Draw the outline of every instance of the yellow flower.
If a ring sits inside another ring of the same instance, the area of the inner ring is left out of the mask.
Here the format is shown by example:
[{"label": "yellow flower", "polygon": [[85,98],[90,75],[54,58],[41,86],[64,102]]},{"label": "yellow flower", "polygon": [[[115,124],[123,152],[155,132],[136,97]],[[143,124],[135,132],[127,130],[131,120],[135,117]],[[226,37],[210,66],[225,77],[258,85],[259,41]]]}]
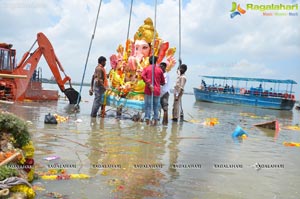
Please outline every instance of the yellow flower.
[{"label": "yellow flower", "polygon": [[31,182],[34,180],[34,172],[35,172],[34,168],[31,168],[31,169],[27,175],[27,179],[30,183]]},{"label": "yellow flower", "polygon": [[19,163],[23,165],[24,164],[26,160],[25,159],[23,155],[22,157],[19,161]]},{"label": "yellow flower", "polygon": [[19,192],[24,193],[27,197],[29,199],[33,199],[35,198],[35,194],[34,190],[30,187],[29,187],[26,185],[20,184],[22,185],[17,185],[9,189],[13,192]]},{"label": "yellow flower", "polygon": [[26,145],[22,147],[23,152],[24,151],[26,159],[27,158],[32,158],[34,155],[34,149],[35,151],[33,144],[32,140],[31,142],[30,140],[27,145],[26,143]]}]

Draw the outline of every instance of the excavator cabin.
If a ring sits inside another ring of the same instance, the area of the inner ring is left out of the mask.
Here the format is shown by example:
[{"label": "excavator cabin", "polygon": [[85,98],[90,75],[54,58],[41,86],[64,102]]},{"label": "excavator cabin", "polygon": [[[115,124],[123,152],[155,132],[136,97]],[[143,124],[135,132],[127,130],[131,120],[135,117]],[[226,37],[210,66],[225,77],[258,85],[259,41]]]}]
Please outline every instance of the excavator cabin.
[{"label": "excavator cabin", "polygon": [[12,48],[12,44],[0,43],[0,100],[8,101],[12,101],[14,97],[13,94],[12,90],[14,89],[14,85],[10,83],[8,79],[11,79],[12,77],[11,75],[13,71],[16,66],[16,57],[15,59],[16,54],[16,50]]},{"label": "excavator cabin", "polygon": [[16,67],[15,57],[16,53],[16,50],[14,49],[12,49],[12,44],[0,43],[0,69],[2,72],[6,72],[5,71],[9,73],[10,72]]}]

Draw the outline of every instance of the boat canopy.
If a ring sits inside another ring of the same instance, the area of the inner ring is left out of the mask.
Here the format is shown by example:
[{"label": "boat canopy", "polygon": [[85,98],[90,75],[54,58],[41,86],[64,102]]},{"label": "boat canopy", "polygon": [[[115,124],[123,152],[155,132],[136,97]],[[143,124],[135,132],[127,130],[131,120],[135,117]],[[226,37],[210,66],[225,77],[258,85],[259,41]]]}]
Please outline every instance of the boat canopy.
[{"label": "boat canopy", "polygon": [[244,81],[261,82],[277,83],[290,84],[297,84],[297,82],[293,80],[283,80],[273,79],[257,78],[251,78],[239,77],[235,77],[219,76],[200,76],[204,78],[216,79],[229,80]]}]

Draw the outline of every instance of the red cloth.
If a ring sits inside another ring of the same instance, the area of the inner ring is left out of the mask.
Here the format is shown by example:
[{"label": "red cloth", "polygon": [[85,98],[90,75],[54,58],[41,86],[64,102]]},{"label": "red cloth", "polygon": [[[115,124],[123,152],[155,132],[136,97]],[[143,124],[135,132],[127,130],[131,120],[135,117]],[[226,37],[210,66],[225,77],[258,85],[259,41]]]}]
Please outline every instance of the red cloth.
[{"label": "red cloth", "polygon": [[[160,85],[164,85],[165,84],[165,80],[164,77],[163,72],[160,67],[156,66],[154,68],[154,90],[153,95],[156,96],[160,96]],[[142,78],[146,84],[144,92],[145,94],[150,95],[152,94],[150,89],[149,86],[150,85],[152,85],[152,65],[150,65],[145,68],[144,69],[142,73]]]}]

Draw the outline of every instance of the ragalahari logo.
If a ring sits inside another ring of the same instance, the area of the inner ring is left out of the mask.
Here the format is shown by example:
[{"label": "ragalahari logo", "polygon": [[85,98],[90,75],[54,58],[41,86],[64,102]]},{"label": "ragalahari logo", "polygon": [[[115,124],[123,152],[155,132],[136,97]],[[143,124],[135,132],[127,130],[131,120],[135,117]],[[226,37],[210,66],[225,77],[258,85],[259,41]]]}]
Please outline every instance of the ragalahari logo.
[{"label": "ragalahari logo", "polygon": [[230,12],[231,12],[230,17],[233,18],[238,15],[245,14],[246,12],[247,11],[243,9],[239,6],[241,5],[239,3],[238,6],[236,2],[232,2],[232,8]]}]

